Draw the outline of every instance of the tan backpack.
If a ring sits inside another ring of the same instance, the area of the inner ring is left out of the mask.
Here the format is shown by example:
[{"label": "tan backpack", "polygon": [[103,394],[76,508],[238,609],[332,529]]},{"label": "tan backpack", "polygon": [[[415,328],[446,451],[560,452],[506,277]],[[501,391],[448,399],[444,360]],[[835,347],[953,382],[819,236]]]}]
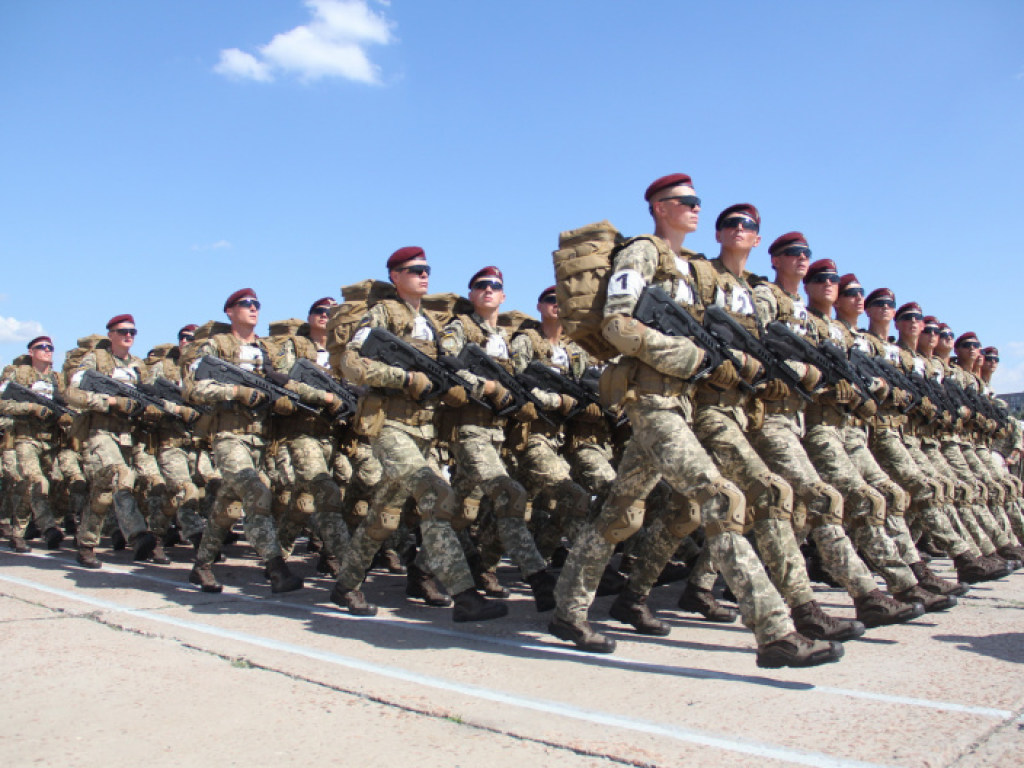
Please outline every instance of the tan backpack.
[{"label": "tan backpack", "polygon": [[559,315],[565,334],[575,341],[593,356],[605,361],[619,353],[602,337],[603,308],[614,255],[626,240],[610,222],[604,220],[580,228],[559,233],[559,248],[553,254]]},{"label": "tan backpack", "polygon": [[199,349],[202,343],[214,336],[231,332],[230,324],[222,321],[210,320],[197,328],[194,334],[194,338],[182,349],[179,359],[179,365],[183,375],[197,358]]},{"label": "tan backpack", "polygon": [[62,372],[66,378],[69,372],[76,368],[87,353],[96,349],[106,350],[110,350],[110,342],[107,336],[99,334],[94,334],[80,338],[76,342],[77,346],[67,352],[65,358],[62,368]]}]

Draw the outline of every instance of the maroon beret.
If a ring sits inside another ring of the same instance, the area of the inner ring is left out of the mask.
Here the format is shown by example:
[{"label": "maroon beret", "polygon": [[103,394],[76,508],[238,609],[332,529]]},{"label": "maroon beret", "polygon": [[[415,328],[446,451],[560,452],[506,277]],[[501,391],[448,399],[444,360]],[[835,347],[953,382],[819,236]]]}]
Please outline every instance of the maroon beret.
[{"label": "maroon beret", "polygon": [[923,311],[920,305],[916,302],[911,301],[904,304],[897,309],[895,315],[895,320],[900,320],[901,316],[908,313],[915,313],[923,315]]},{"label": "maroon beret", "polygon": [[250,288],[243,288],[231,294],[226,300],[224,304],[224,311],[225,311],[241,299],[248,298],[257,299],[256,293]]},{"label": "maroon beret", "polygon": [[119,325],[117,324],[128,322],[135,324],[135,320],[131,314],[121,314],[111,318],[106,325],[106,329],[110,330],[112,326]]},{"label": "maroon beret", "polygon": [[407,246],[398,249],[392,253],[387,262],[387,270],[392,270],[404,263],[416,259],[426,259],[425,253],[422,248],[415,246]]},{"label": "maroon beret", "polygon": [[947,331],[951,330],[950,326],[946,323],[945,322],[941,322],[937,325],[939,325],[940,331]]},{"label": "maroon beret", "polygon": [[777,252],[791,245],[798,245],[808,247],[806,239],[802,233],[797,231],[792,231],[779,236],[769,247],[769,253],[774,256]]},{"label": "maroon beret", "polygon": [[35,338],[28,342],[27,348],[30,349],[37,344],[43,342],[53,345],[52,339],[48,336],[43,335]]},{"label": "maroon beret", "polygon": [[993,346],[982,348],[981,353],[986,357],[998,357],[999,353],[997,348]]},{"label": "maroon beret", "polygon": [[500,269],[494,266],[487,266],[476,272],[470,279],[468,287],[471,289],[476,281],[483,278],[493,278],[503,283],[504,281],[502,273]]},{"label": "maroon beret", "polygon": [[934,316],[926,316],[922,318],[925,325],[933,325],[938,326],[938,319]]},{"label": "maroon beret", "polygon": [[870,307],[875,300],[886,299],[895,302],[895,295],[893,291],[887,288],[876,288],[866,296],[866,306]]},{"label": "maroon beret", "polygon": [[182,327],[178,332],[179,337],[183,334],[193,334],[199,327],[195,324],[189,324]]},{"label": "maroon beret", "polygon": [[954,344],[955,347],[960,347],[964,342],[972,341],[980,343],[978,338],[975,332],[965,332],[959,336],[956,340]]},{"label": "maroon beret", "polygon": [[550,294],[557,294],[557,285],[551,285],[543,290],[538,297],[538,303],[542,301],[544,297]]},{"label": "maroon beret", "polygon": [[833,260],[829,259],[820,259],[809,265],[807,273],[802,281],[806,284],[814,275],[822,273],[831,273],[838,274],[837,266]]},{"label": "maroon beret", "polygon": [[849,273],[841,276],[839,284],[839,290],[842,291],[849,287],[863,287],[854,273]]},{"label": "maroon beret", "polygon": [[693,186],[692,179],[688,174],[677,173],[658,178],[649,185],[646,190],[644,196],[645,200],[649,202],[654,195],[661,190],[680,185]]},{"label": "maroon beret", "polygon": [[338,303],[333,297],[328,296],[319,299],[312,303],[307,314],[311,314],[317,307],[330,307]]},{"label": "maroon beret", "polygon": [[750,203],[741,203],[730,206],[721,212],[716,220],[715,227],[718,230],[722,221],[729,216],[733,214],[740,214],[748,216],[754,220],[759,227],[761,223],[761,219],[758,209]]}]

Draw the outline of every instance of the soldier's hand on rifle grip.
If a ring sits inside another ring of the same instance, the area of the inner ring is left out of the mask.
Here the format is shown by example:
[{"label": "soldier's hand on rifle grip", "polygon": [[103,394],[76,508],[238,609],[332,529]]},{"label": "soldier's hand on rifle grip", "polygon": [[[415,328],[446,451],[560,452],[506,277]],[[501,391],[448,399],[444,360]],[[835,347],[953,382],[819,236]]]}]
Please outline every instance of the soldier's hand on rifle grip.
[{"label": "soldier's hand on rifle grip", "polygon": [[762,374],[764,369],[760,362],[751,355],[743,355],[743,360],[741,368],[738,372],[739,376],[748,383],[753,383]]},{"label": "soldier's hand on rifle grip", "polygon": [[29,409],[32,415],[39,420],[46,421],[50,419],[54,414],[53,410],[40,404],[32,404]]},{"label": "soldier's hand on rifle grip", "polygon": [[813,365],[807,363],[805,372],[801,379],[801,384],[808,392],[812,392],[818,386],[822,379],[822,371]]},{"label": "soldier's hand on rifle grip", "polygon": [[711,386],[721,391],[725,391],[734,388],[739,380],[739,376],[731,361],[725,360],[711,372],[707,379],[707,383]]},{"label": "soldier's hand on rifle grip", "polygon": [[423,373],[419,371],[412,371],[407,373],[406,379],[404,385],[404,390],[415,400],[419,401],[430,391],[431,387],[430,379]]},{"label": "soldier's hand on rifle grip", "polygon": [[561,401],[557,411],[563,415],[567,415],[577,406],[577,400],[566,394],[560,394]]},{"label": "soldier's hand on rifle grip", "polygon": [[241,385],[236,385],[235,390],[234,399],[239,402],[251,408],[256,407],[267,401],[267,396],[259,390]]},{"label": "soldier's hand on rifle grip", "polygon": [[138,403],[130,398],[120,397],[111,397],[109,401],[110,409],[128,416],[137,409]]},{"label": "soldier's hand on rifle grip", "polygon": [[[458,408],[468,404],[468,396],[464,387],[458,385],[449,389],[441,398],[443,403],[450,407]],[[500,404],[498,404],[500,409]]]},{"label": "soldier's hand on rifle grip", "polygon": [[149,424],[157,423],[164,413],[159,408],[153,405],[146,405],[142,413],[142,417],[143,421]]}]

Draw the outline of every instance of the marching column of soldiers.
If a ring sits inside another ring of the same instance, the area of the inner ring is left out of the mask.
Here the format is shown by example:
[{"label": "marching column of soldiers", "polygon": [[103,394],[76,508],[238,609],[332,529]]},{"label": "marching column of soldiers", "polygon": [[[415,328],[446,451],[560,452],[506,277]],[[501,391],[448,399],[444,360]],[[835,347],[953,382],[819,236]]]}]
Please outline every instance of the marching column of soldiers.
[{"label": "marching column of soldiers", "polygon": [[[72,537],[77,566],[98,570],[101,540],[139,560],[166,565],[175,546],[192,546],[194,563],[187,580],[205,593],[222,592],[216,570],[243,537],[258,556],[273,594],[301,589],[296,544],[304,535],[317,572],[335,580],[328,599],[353,615],[377,614],[363,587],[375,568],[405,575],[407,597],[450,609],[455,622],[477,622],[506,616],[509,593],[496,568],[507,557],[541,613],[551,613],[548,632],[588,652],[612,653],[616,642],[589,624],[594,597],[615,594],[608,616],[644,634],[667,636],[671,627],[647,603],[654,586],[684,580],[676,608],[710,622],[742,621],[755,635],[759,667],[811,666],[841,659],[843,644],[879,627],[954,608],[973,583],[1005,578],[1024,562],[1024,501],[1019,466],[1023,430],[989,386],[1000,354],[882,286],[870,291],[829,258],[815,260],[805,235],[787,231],[767,247],[772,276],[748,272],[748,261],[761,243],[759,211],[748,202],[727,207],[714,221],[719,254],[711,259],[684,247],[699,221],[701,202],[688,175],[673,174],[657,179],[644,191],[654,233],[625,239],[607,221],[562,233],[554,258],[556,282],[537,296],[538,317],[500,310],[506,298],[501,268],[484,265],[468,279],[468,296],[429,293],[431,267],[422,248],[400,247],[386,260],[387,281],[366,280],[313,302],[305,318],[272,323],[270,336],[258,336],[261,302],[253,289],[235,290],[223,304],[226,321],[189,324],[143,359],[132,354],[138,328],[131,313],[112,316],[103,335],[84,336],[57,371],[50,337],[37,336],[3,373],[0,420],[3,435],[2,534],[15,554],[30,552],[29,540],[56,551]],[[816,601],[812,581],[844,589],[853,601],[854,617],[833,616]],[[957,580],[942,579],[927,563],[949,557]]]}]

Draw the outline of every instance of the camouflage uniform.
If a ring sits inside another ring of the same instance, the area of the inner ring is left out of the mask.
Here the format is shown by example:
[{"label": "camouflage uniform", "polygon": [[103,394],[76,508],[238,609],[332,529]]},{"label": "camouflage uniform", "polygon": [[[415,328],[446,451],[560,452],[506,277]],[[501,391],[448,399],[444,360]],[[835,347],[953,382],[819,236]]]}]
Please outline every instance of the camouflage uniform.
[{"label": "camouflage uniform", "polygon": [[[584,622],[598,582],[616,544],[638,530],[643,520],[643,500],[662,477],[687,501],[654,522],[630,579],[630,588],[642,594],[682,540],[703,522],[708,536],[706,546],[711,568],[721,571],[738,600],[745,624],[754,631],[758,644],[763,646],[795,631],[786,607],[742,533],[744,526],[744,494],[721,474],[706,451],[729,450],[718,458],[725,467],[739,470],[744,461],[757,459],[732,414],[713,405],[700,408],[691,431],[693,385],[686,382],[699,372],[704,356],[689,338],[669,338],[630,319],[637,301],[645,286],[656,283],[683,306],[696,304],[690,265],[658,237],[636,238],[616,254],[605,305],[606,337],[626,354],[608,370],[608,403],[622,403],[633,427],[615,480],[598,517],[578,537],[561,574],[556,591],[558,619],[574,623]],[[771,504],[773,482],[755,499],[765,507]],[[737,436],[744,447],[734,448],[726,443]],[[736,472],[748,480],[750,473]]]},{"label": "camouflage uniform", "polygon": [[[489,408],[471,402],[453,412],[455,427],[451,448],[455,464],[453,487],[462,500],[470,496],[474,487],[479,486],[489,501],[500,541],[509,557],[519,568],[525,580],[544,570],[546,565],[526,525],[527,509],[527,492],[521,484],[511,479],[499,456],[505,437],[505,418],[495,416]],[[440,346],[445,354],[457,356],[467,344],[474,343],[481,347],[511,374],[511,365],[506,331],[489,325],[477,312],[468,315],[457,315],[441,332]],[[466,371],[464,377],[473,384],[472,396],[482,399],[484,379]]]},{"label": "camouflage uniform", "polygon": [[147,531],[148,527],[133,493],[137,476],[142,477],[151,491],[159,493],[164,481],[144,439],[140,442],[138,429],[128,417],[110,408],[107,396],[79,389],[79,383],[86,370],[94,370],[134,386],[145,381],[147,374],[143,360],[130,354],[125,358],[117,358],[108,349],[98,348],[88,352],[68,372],[68,400],[84,411],[80,416],[87,436],[84,447],[84,469],[89,482],[90,502],[83,514],[78,533],[79,547],[93,548],[98,544],[104,519],[112,508],[122,535],[130,542]]},{"label": "camouflage uniform", "polygon": [[416,503],[423,546],[417,557],[418,567],[425,572],[433,572],[452,595],[473,589],[474,581],[458,538],[451,526],[454,510],[454,493],[441,474],[433,448],[436,437],[434,422],[436,405],[433,401],[416,402],[404,393],[403,388],[407,373],[400,368],[365,358],[358,353],[371,328],[385,328],[432,357],[437,357],[439,331],[423,309],[416,310],[404,301],[389,299],[374,304],[363,318],[342,359],[342,370],[348,380],[374,388],[362,401],[361,413],[369,418],[382,417],[383,423],[377,428],[362,423],[358,428],[372,435],[373,454],[381,466],[382,478],[375,493],[367,516],[353,535],[350,547],[340,559],[341,569],[335,588],[340,591],[356,590],[361,584],[377,550],[399,527],[406,500],[411,497]]},{"label": "camouflage uniform", "polygon": [[[826,401],[830,393],[819,394],[817,401],[807,406],[797,393],[789,393],[784,399],[765,402],[764,426],[752,433],[751,441],[771,468],[783,476],[793,487],[797,500],[805,505],[810,513],[811,536],[817,545],[825,567],[856,600],[877,588],[870,572],[858,556],[843,528],[845,498],[845,521],[853,531],[862,529],[868,542],[885,538],[881,531],[885,503],[881,495],[863,482],[845,453],[839,431],[846,415]],[[807,336],[813,344],[821,338],[823,330],[808,313],[799,296],[787,293],[774,283],[762,282],[754,288],[753,295],[762,326],[774,321],[787,323],[794,332]],[[916,581],[896,555],[895,562],[906,571],[909,582],[900,589],[910,588]],[[893,559],[895,548],[886,540],[882,547],[889,560]],[[806,370],[800,363],[789,363],[802,377]]]}]

